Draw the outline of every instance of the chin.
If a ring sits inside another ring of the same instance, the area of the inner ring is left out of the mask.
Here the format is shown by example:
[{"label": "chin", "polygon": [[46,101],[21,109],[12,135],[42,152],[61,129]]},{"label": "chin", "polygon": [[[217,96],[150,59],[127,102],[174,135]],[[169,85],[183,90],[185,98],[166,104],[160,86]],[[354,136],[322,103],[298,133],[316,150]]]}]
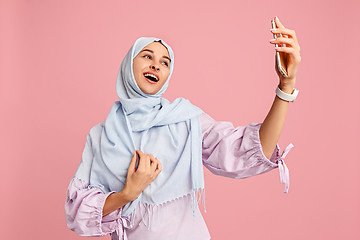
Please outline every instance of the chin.
[{"label": "chin", "polygon": [[156,94],[159,90],[149,89],[141,89],[144,93],[152,95]]}]

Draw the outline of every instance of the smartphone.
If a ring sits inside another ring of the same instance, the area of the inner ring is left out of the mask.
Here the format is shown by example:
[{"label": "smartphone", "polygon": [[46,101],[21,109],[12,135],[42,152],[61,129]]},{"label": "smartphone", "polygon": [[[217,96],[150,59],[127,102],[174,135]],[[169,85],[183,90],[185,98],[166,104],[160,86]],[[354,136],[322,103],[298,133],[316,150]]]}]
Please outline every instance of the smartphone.
[{"label": "smartphone", "polygon": [[[287,72],[285,60],[284,54],[285,54],[284,52],[280,52],[276,51],[276,65],[278,70],[283,76],[287,78],[288,77]],[[273,29],[276,29],[277,27],[275,21],[276,20],[271,20],[271,25]],[[273,34],[274,39],[278,38],[276,34]],[[282,38],[282,34],[280,33],[278,33],[280,38],[281,36]],[[277,45],[279,44],[275,44],[275,47],[279,46]]]}]

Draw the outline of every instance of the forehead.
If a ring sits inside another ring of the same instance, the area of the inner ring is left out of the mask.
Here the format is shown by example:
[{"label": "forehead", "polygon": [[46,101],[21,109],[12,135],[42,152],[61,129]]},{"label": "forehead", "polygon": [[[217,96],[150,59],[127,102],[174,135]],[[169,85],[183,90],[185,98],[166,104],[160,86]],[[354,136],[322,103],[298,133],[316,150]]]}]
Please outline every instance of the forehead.
[{"label": "forehead", "polygon": [[142,49],[142,50],[147,49],[153,50],[155,54],[158,54],[164,56],[162,55],[170,57],[169,54],[168,50],[167,49],[162,43],[158,42],[153,42],[149,44]]}]

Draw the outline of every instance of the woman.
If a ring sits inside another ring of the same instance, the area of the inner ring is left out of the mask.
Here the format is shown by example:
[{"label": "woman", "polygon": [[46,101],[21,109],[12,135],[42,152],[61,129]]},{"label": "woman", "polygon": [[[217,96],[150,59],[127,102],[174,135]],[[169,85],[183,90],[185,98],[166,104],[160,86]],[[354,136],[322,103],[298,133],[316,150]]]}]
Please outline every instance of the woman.
[{"label": "woman", "polygon": [[[174,64],[174,56],[171,47],[159,38],[143,37],[136,40],[123,60],[117,77],[116,88],[119,100],[114,103],[105,121],[94,126],[89,132],[81,161],[74,176],[69,184],[65,206],[67,226],[81,236],[100,236],[111,233],[111,239],[155,239],[159,240],[170,239],[210,239],[210,235],[197,204],[201,199],[205,209],[205,195],[203,165],[215,174],[233,178],[244,178],[267,172],[279,166],[281,181],[286,184],[285,193],[289,186],[288,172],[283,159],[293,145],[289,145],[281,155],[277,142],[284,120],[288,102],[276,97],[269,114],[263,123],[251,123],[243,127],[235,127],[229,122],[218,122],[183,98],[177,98],[171,103],[160,96],[167,90]],[[288,76],[285,80],[279,73],[281,90],[289,94],[293,91],[297,66],[300,61],[299,49],[294,32],[287,29],[276,19],[279,33],[284,34],[285,38],[277,38],[273,43],[287,43],[287,47],[277,50],[288,53]]]}]

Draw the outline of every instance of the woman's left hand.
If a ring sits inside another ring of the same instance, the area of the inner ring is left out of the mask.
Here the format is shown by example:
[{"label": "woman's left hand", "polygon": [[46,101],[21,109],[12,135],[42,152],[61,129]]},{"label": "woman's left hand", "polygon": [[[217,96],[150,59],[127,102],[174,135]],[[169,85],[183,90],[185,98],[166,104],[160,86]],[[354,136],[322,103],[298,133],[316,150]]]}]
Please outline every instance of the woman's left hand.
[{"label": "woman's left hand", "polygon": [[[286,78],[279,72],[276,66],[276,54],[275,57],[275,68],[280,80],[279,87],[284,91],[286,91],[291,94],[295,85],[296,78],[296,74],[299,64],[301,60],[300,51],[300,47],[294,30],[288,29],[280,22],[278,18],[275,17],[275,21],[277,26],[277,30],[271,30],[271,32],[277,35],[277,34],[281,33],[283,37],[277,37],[274,41],[274,39],[270,40],[270,44],[278,44],[279,49],[276,49],[284,59],[286,66],[287,72],[288,77]],[[283,47],[282,44],[286,44]]]}]

